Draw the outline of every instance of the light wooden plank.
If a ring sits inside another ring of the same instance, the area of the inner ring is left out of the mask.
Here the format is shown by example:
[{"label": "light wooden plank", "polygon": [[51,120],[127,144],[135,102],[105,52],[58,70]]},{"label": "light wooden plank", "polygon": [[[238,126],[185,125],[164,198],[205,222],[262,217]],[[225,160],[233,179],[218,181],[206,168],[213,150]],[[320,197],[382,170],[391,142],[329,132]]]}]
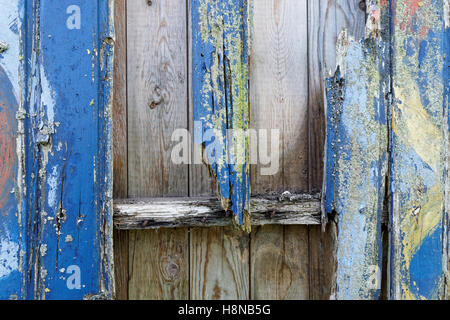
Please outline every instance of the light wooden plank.
[{"label": "light wooden plank", "polygon": [[[251,15],[252,19],[251,30],[250,74],[251,128],[267,130],[268,141],[258,139],[258,153],[263,145],[269,152],[276,153],[272,149],[271,129],[279,129],[279,141],[274,144],[279,148],[278,169],[274,174],[263,175],[261,169],[270,167],[270,165],[261,163],[261,159],[258,154],[258,164],[251,167],[251,185],[253,194],[263,194],[286,191],[297,192],[308,190],[308,101],[307,0],[257,0],[251,2]],[[262,263],[255,264],[252,257],[251,279],[252,287],[252,298],[263,297],[276,299],[294,297],[306,298],[309,293],[308,281],[303,282],[296,288],[286,289],[282,279],[277,290],[274,283],[268,280],[264,274],[270,268],[270,275],[276,278],[284,279],[283,270],[278,267],[279,261],[271,259],[271,253],[260,247],[266,245],[262,241],[252,241],[251,252],[261,252],[258,256]],[[258,228],[258,239],[271,238],[278,239],[280,248],[285,247],[285,240],[281,239],[283,233],[299,232],[298,236],[307,239],[308,228],[286,227]],[[295,250],[308,250],[308,240],[295,244]],[[299,268],[291,268],[293,278],[304,277]],[[254,148],[255,141],[251,140],[251,148]],[[278,290],[290,290],[289,294]],[[272,165],[276,167],[273,160]]]},{"label": "light wooden plank", "polygon": [[268,137],[272,129],[280,129],[279,154],[279,169],[276,174],[268,175],[261,175],[261,168],[269,166],[260,164],[252,166],[251,186],[253,194],[263,194],[288,190],[292,192],[306,191],[308,187],[308,114],[307,27],[307,2],[303,0],[259,0],[252,2],[253,17],[250,68],[251,122],[251,127],[257,130],[261,129],[268,130]]},{"label": "light wooden plank", "polygon": [[447,252],[442,252],[447,248],[442,239],[447,239],[444,211],[444,173],[446,137],[448,135],[444,110],[449,108],[444,96],[448,88],[448,65],[445,60],[446,42],[449,34],[444,25],[444,0],[426,0],[422,1],[394,1],[393,22],[393,72],[392,77],[393,95],[391,135],[392,153],[392,178],[391,191],[393,195],[391,227],[392,225],[391,299],[440,299],[444,298],[446,277],[443,270],[446,266]]},{"label": "light wooden plank", "polygon": [[168,1],[155,1],[149,6],[146,1],[131,1],[127,2],[128,84],[128,192],[129,197],[152,196],[174,196],[187,195],[187,165],[179,165],[171,162],[171,152],[174,144],[171,140],[174,129],[187,128],[187,90],[186,79],[187,75],[186,58],[186,4],[177,0]]},{"label": "light wooden plank", "polygon": [[306,226],[298,226],[287,228],[280,226],[264,226],[262,227],[255,227],[252,233],[251,238],[251,299],[290,299],[297,300],[309,298],[309,270],[308,247],[308,234]]},{"label": "light wooden plank", "polygon": [[[127,1],[127,38],[128,52],[127,56],[128,82],[128,197],[159,196],[188,196],[188,164],[178,165],[171,161],[171,152],[174,144],[171,140],[173,130],[187,127],[187,96],[186,3],[175,0],[167,1]],[[134,299],[185,299],[189,297],[188,282],[188,257],[189,245],[187,228],[161,231],[137,231],[130,234],[130,261],[129,298]]]},{"label": "light wooden plank", "polygon": [[[211,226],[228,226],[232,224],[230,213],[225,212],[217,198],[160,198],[148,199],[142,198],[140,199],[132,199],[118,200],[114,202],[115,214],[115,227],[119,229],[154,229],[161,228]],[[304,195],[294,195],[288,199],[272,197],[259,197],[251,199],[252,211],[252,225],[278,224],[287,225],[320,224],[320,201],[318,196]]]},{"label": "light wooden plank", "polygon": [[189,299],[189,269],[188,236],[187,229],[170,229],[162,231],[130,231],[129,239],[130,243],[129,271],[130,275],[129,289],[129,299],[134,300],[185,299]]},{"label": "light wooden plank", "polygon": [[222,227],[213,227],[209,228],[192,228],[191,233],[191,270],[190,274],[191,278],[191,299],[225,300],[230,299],[237,299],[244,300],[249,299],[249,235],[233,227],[224,228]]},{"label": "light wooden plank", "polygon": [[[114,62],[114,90],[113,113],[113,175],[114,179],[113,188],[113,194],[114,198],[123,198],[127,197],[127,136],[127,72],[126,68],[127,62],[126,54],[127,50],[126,33],[126,0],[116,0],[114,3],[115,45],[114,50],[115,55]],[[114,230],[114,258],[116,289],[116,299],[125,300],[128,298],[128,231]]]}]

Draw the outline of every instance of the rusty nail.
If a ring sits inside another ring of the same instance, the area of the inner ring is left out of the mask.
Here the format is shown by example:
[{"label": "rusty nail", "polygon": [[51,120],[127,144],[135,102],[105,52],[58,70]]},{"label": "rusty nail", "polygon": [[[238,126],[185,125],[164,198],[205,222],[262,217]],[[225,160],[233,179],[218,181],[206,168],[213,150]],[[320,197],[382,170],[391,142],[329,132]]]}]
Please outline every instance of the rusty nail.
[{"label": "rusty nail", "polygon": [[148,6],[152,6],[152,0],[147,0],[147,4]]}]

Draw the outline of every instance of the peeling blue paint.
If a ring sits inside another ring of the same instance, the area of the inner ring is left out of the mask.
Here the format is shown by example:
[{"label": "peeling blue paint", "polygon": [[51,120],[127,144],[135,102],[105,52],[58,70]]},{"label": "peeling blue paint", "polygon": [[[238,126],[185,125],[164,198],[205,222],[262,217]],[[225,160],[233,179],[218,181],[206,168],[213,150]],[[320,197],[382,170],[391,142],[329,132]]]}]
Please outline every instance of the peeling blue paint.
[{"label": "peeling blue paint", "polygon": [[[9,11],[0,14],[8,23],[17,24],[21,32],[13,39],[21,52],[6,52],[0,59],[0,67],[5,56],[12,54],[7,61],[17,61],[7,65],[11,74],[19,74],[17,78],[9,76],[16,88],[14,93],[19,99],[22,110],[15,111],[21,134],[15,133],[19,142],[16,156],[24,174],[15,183],[15,201],[12,207],[21,212],[20,216],[8,214],[1,223],[20,245],[18,272],[21,278],[7,277],[8,287],[0,286],[0,297],[6,299],[62,299],[111,298],[113,293],[112,276],[112,230],[111,189],[112,185],[111,158],[111,125],[113,37],[112,13],[113,0],[105,0],[92,2],[36,0],[10,0]],[[72,13],[66,8],[76,4],[80,9],[80,25],[70,29],[67,22]],[[4,29],[0,28],[0,40],[5,34]]]}]

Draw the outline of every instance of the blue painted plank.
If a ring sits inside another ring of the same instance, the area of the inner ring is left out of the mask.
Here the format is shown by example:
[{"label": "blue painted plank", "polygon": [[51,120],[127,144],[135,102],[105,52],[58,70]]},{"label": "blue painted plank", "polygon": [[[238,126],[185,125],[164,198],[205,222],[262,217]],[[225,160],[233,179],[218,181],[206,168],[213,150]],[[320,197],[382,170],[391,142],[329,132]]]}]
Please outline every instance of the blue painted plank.
[{"label": "blue painted plank", "polygon": [[202,145],[206,153],[210,171],[217,181],[218,191],[224,210],[232,210],[235,223],[250,232],[250,193],[249,170],[249,138],[246,131],[249,126],[248,73],[248,55],[247,0],[193,0],[192,5],[193,104],[194,120],[194,143]]},{"label": "blue painted plank", "polygon": [[6,182],[0,180],[0,186],[11,194],[6,205],[0,206],[2,235],[1,255],[10,259],[0,264],[9,268],[7,272],[0,273],[0,298],[37,299],[61,299],[110,298],[113,292],[112,279],[112,221],[111,123],[113,36],[112,21],[112,0],[92,1],[49,1],[2,0],[0,39],[11,47],[0,56],[0,68],[6,69],[2,76],[1,104],[11,114],[7,121],[14,132],[15,142],[9,138],[7,130],[0,131],[0,139],[9,139],[5,147],[1,145],[2,152],[14,144],[16,153],[10,158],[11,176]]},{"label": "blue painted plank", "polygon": [[387,64],[383,63],[389,54],[388,45],[382,39],[370,37],[359,42],[347,39],[346,33],[342,32],[338,41],[339,64],[335,75],[327,80],[327,118],[325,206],[327,214],[332,215],[337,223],[336,282],[335,299],[378,299],[380,294],[382,241],[381,224],[388,161],[387,134],[387,111],[386,94],[389,89]]},{"label": "blue painted plank", "polygon": [[447,237],[447,219],[444,208],[444,200],[446,145],[448,145],[448,122],[445,111],[449,106],[445,96],[448,89],[448,59],[446,64],[448,33],[444,25],[444,0],[401,1],[393,0],[393,71],[392,75],[393,95],[391,134],[392,154],[391,152],[392,182],[390,189],[394,199],[391,205],[392,245],[391,278],[391,299],[440,299],[444,297],[445,285],[444,269],[447,269],[447,244],[443,242]]}]

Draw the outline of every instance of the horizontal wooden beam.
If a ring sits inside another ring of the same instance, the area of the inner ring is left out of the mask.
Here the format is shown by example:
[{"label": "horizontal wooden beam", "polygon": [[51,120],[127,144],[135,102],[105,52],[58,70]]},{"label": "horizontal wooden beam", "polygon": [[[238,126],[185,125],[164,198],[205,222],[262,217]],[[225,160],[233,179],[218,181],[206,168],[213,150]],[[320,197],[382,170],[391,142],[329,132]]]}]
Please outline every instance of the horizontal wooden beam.
[{"label": "horizontal wooden beam", "polygon": [[[204,227],[232,225],[231,213],[223,210],[219,201],[215,198],[143,198],[139,199],[123,199],[114,201],[114,228],[125,230],[138,229],[149,229],[183,227]],[[260,196],[251,198],[251,225],[260,225],[278,224],[283,225],[320,225],[320,195],[300,194],[292,194],[286,192],[279,196]]]}]

